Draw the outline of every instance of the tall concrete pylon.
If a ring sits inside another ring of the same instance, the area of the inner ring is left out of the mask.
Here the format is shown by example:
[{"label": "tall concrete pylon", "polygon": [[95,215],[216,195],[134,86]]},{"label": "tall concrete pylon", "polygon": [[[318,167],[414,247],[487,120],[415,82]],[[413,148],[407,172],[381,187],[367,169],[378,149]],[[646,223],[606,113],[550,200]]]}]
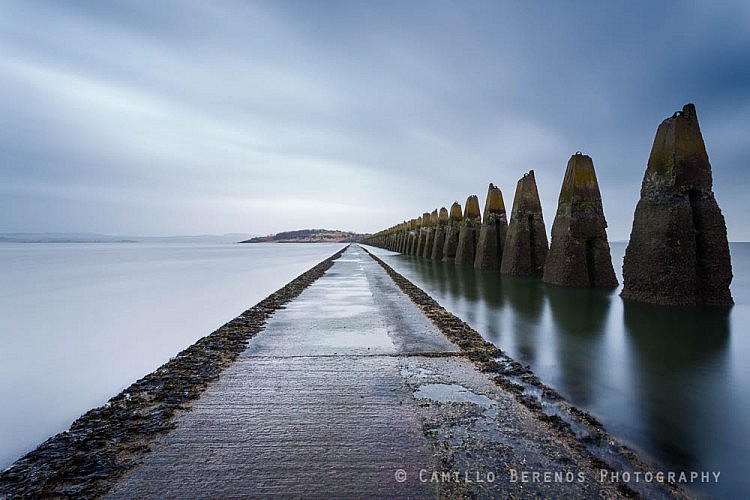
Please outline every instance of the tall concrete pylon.
[{"label": "tall concrete pylon", "polygon": [[448,211],[445,207],[441,207],[438,213],[438,220],[435,233],[431,258],[439,261],[443,259],[443,250],[444,250],[446,234],[449,220],[449,215]]},{"label": "tall concrete pylon", "polygon": [[454,263],[458,245],[460,226],[460,224],[463,218],[461,206],[458,202],[454,202],[451,206],[446,232],[445,241],[443,251],[443,261]]},{"label": "tall concrete pylon", "polygon": [[640,199],[635,210],[633,225],[623,264],[624,287],[621,294],[623,298],[669,306],[729,306],[733,303],[729,287],[732,280],[732,269],[725,221],[712,190],[712,172],[694,105],[686,104],[683,109],[661,123],[658,127],[642,184]]},{"label": "tall concrete pylon", "polygon": [[427,233],[423,250],[422,256],[426,258],[431,258],[433,248],[435,232],[437,227],[438,219],[438,210],[436,209],[429,214],[429,224],[427,228]]},{"label": "tall concrete pylon", "polygon": [[424,248],[426,241],[428,229],[430,225],[430,213],[425,212],[419,219],[420,223],[420,226],[418,230],[418,241],[417,246],[415,251],[415,255],[422,256]]},{"label": "tall concrete pylon", "polygon": [[501,190],[490,182],[487,195],[482,222],[480,229],[474,265],[476,269],[499,270],[502,259],[503,250],[508,226],[506,211]]},{"label": "tall concrete pylon", "polygon": [[605,219],[600,192],[592,158],[579,152],[571,156],[567,166],[559,197],[557,213],[552,227],[551,242],[544,269],[543,281],[550,284],[583,287],[615,287],[619,284],[614,271],[606,231],[607,224]]},{"label": "tall concrete pylon", "polygon": [[533,170],[531,170],[518,181],[514,199],[512,212],[507,234],[501,266],[501,272],[510,275],[538,277],[542,276],[548,250],[548,244],[540,200]]},{"label": "tall concrete pylon", "polygon": [[465,205],[464,217],[460,224],[459,237],[455,260],[455,264],[473,266],[476,253],[476,244],[478,239],[479,227],[481,223],[481,214],[477,195],[470,195],[467,199]]}]

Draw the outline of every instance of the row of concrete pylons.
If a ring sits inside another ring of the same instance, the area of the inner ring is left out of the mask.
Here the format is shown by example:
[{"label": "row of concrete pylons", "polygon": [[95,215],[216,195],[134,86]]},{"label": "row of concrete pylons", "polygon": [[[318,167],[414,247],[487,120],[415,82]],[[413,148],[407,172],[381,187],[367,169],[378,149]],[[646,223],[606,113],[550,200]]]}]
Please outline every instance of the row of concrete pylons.
[{"label": "row of concrete pylons", "polygon": [[552,246],[549,248],[539,195],[533,170],[524,175],[517,184],[511,215],[508,221],[503,195],[499,188],[490,183],[482,214],[477,195],[467,197],[463,211],[459,202],[454,202],[449,211],[443,207],[375,234],[366,243],[402,253],[488,270],[498,270],[502,273],[517,276],[542,277],[546,282],[564,285],[610,287],[617,286],[618,282],[613,271],[605,228],[606,224],[592,160],[586,155],[577,153],[569,160],[553,230]]},{"label": "row of concrete pylons", "polygon": [[[444,207],[381,231],[366,239],[365,243],[406,254],[519,276],[540,277],[546,283],[569,286],[614,287],[618,285],[612,263],[601,196],[592,158],[579,152],[570,157],[562,184],[549,247],[534,171],[530,171],[518,181],[509,222],[501,190],[490,183],[482,214],[476,194],[469,196],[463,208],[455,201],[449,211]],[[657,132],[643,183],[623,268],[625,298],[666,305],[731,305],[729,288],[732,276],[725,223],[711,188],[711,170],[693,104],[689,104],[661,124]]]}]

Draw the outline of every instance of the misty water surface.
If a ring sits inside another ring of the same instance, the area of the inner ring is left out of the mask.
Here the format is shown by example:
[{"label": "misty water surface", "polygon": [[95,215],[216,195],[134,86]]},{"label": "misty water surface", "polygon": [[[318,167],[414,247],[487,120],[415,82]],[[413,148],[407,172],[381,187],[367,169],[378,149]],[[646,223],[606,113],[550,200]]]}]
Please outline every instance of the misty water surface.
[{"label": "misty water surface", "polygon": [[50,436],[69,427],[72,421],[84,412],[103,403],[142,376],[150,372],[201,337],[208,334],[339,249],[342,244],[226,244],[222,245],[77,243],[65,244],[36,244],[0,243],[0,432],[0,471]]}]

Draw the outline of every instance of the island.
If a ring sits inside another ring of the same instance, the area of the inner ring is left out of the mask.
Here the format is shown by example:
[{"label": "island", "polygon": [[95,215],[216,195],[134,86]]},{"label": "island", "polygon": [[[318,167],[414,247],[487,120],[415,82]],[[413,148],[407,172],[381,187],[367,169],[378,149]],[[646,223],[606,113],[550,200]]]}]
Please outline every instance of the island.
[{"label": "island", "polygon": [[272,235],[256,237],[241,241],[238,243],[349,243],[362,241],[367,235],[358,233],[338,230],[318,229],[304,229],[292,231],[282,232]]}]

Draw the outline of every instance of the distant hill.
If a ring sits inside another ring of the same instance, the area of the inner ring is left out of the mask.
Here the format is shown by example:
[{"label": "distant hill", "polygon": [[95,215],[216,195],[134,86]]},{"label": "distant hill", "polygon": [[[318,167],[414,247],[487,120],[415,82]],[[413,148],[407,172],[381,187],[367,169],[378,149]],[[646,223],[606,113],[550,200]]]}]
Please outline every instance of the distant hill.
[{"label": "distant hill", "polygon": [[357,233],[337,230],[319,229],[305,229],[301,230],[282,232],[272,235],[261,237],[256,237],[239,242],[241,243],[333,243],[356,242],[361,241],[365,235]]}]

